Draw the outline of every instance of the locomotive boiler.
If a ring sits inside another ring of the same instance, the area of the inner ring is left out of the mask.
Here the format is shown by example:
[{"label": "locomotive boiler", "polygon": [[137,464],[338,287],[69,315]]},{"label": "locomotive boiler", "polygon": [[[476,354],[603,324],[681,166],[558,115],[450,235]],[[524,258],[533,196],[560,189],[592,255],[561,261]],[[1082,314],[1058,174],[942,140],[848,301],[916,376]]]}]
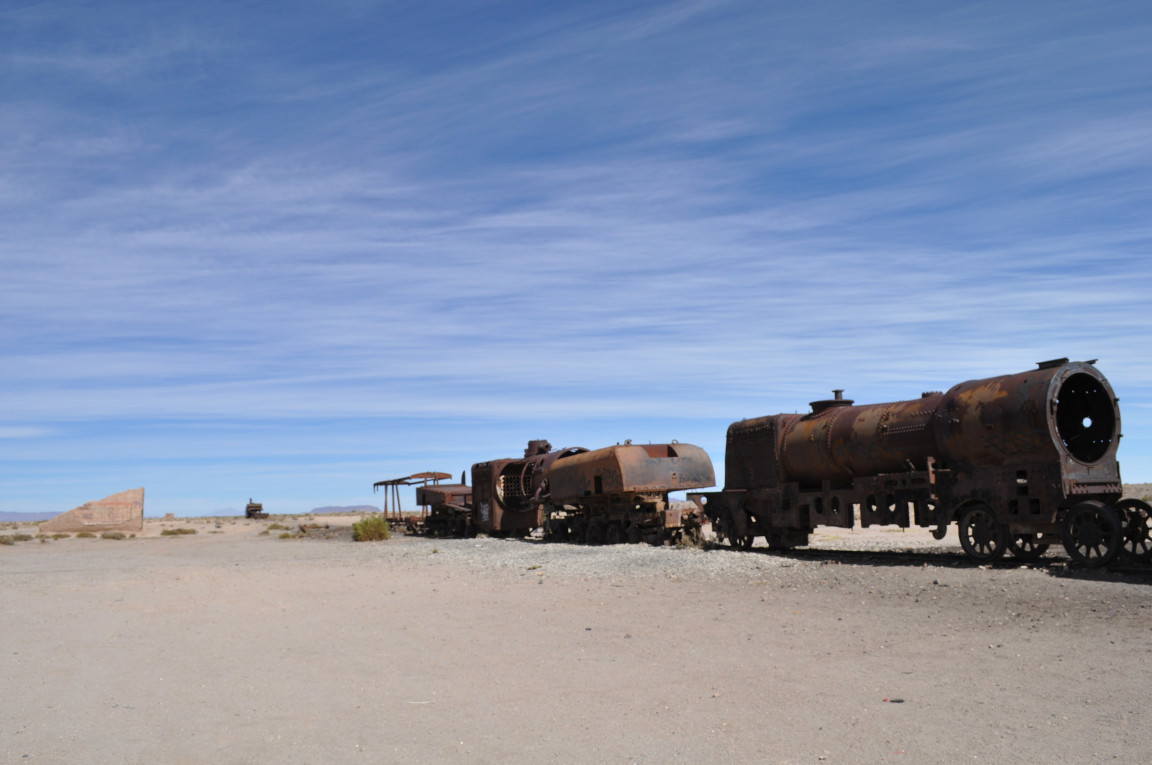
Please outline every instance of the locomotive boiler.
[{"label": "locomotive boiler", "polygon": [[556,461],[587,452],[585,448],[577,447],[554,450],[547,440],[529,440],[523,459],[501,459],[475,464],[472,468],[473,483],[474,525],[475,530],[494,535],[524,536],[540,526],[540,501],[537,490]]},{"label": "locomotive boiler", "polygon": [[1091,567],[1106,564],[1122,551],[1143,561],[1152,557],[1152,508],[1138,500],[1121,501],[1122,487],[1116,453],[1121,434],[1118,401],[1109,383],[1092,363],[1058,359],[1021,373],[960,383],[946,392],[929,392],[914,400],[858,406],[835,391],[835,398],[813,402],[809,414],[782,414],[735,422],[728,428],[724,489],[719,492],[691,495],[705,510],[719,536],[734,546],[749,547],[756,536],[764,536],[771,547],[804,546],[816,526],[888,525],[934,527],[934,535],[942,539],[950,523],[957,523],[961,544],[968,557],[982,561],[998,560],[1008,550],[1021,559],[1038,558],[1053,542],[1061,542],[1072,558]]}]

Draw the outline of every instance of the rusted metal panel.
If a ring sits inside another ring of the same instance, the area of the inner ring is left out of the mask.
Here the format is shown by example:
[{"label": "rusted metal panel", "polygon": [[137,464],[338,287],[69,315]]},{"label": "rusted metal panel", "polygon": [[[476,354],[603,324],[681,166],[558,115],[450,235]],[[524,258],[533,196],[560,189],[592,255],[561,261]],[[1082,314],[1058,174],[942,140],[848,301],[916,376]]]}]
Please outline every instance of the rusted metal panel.
[{"label": "rusted metal panel", "polygon": [[555,462],[547,474],[551,499],[555,503],[578,502],[586,497],[604,495],[638,493],[657,493],[707,487],[715,484],[714,468],[707,454],[700,448],[690,444],[673,443],[643,445],[627,444],[613,446],[568,457]]},{"label": "rusted metal panel", "polygon": [[1109,383],[1092,363],[1057,359],[1025,372],[962,382],[944,393],[926,392],[919,399],[861,406],[841,397],[813,402],[809,415],[782,414],[734,423],[729,427],[725,491],[701,496],[719,535],[737,545],[747,545],[753,536],[764,535],[772,545],[804,544],[815,525],[850,525],[854,513],[863,524],[932,525],[939,537],[950,522],[958,521],[964,551],[978,560],[996,560],[1008,547],[1023,560],[1040,554],[1057,535],[1073,558],[1088,565],[1104,565],[1123,547],[1130,556],[1152,560],[1152,509],[1140,502],[1118,503],[1122,487],[1116,454],[1121,435],[1118,401]]},{"label": "rusted metal panel", "polygon": [[419,486],[416,489],[416,504],[420,506],[433,506],[449,504],[465,505],[471,503],[472,493],[472,487],[462,484],[438,484],[434,485]]},{"label": "rusted metal panel", "polygon": [[1048,366],[1017,374],[964,382],[943,393],[925,393],[920,399],[855,407],[850,400],[814,401],[812,414],[782,421],[779,455],[782,477],[808,486],[825,480],[845,484],[857,476],[926,469],[929,456],[943,463],[995,466],[1062,461],[1068,481],[1114,482],[1119,478],[1115,461],[1120,419],[1116,398],[1106,379],[1089,363],[1074,362]]},{"label": "rusted metal panel", "polygon": [[476,464],[472,467],[474,517],[477,528],[485,533],[506,534],[525,534],[540,525],[538,508],[544,477],[549,473],[549,467],[558,461],[586,452],[584,448],[576,447],[554,450],[546,440],[529,441],[523,459],[502,459]]}]

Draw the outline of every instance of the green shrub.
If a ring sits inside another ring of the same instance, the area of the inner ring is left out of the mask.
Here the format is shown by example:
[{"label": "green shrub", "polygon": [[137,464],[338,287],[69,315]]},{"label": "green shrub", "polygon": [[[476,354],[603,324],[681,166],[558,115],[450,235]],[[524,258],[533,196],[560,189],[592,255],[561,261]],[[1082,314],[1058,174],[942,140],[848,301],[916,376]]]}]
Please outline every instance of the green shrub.
[{"label": "green shrub", "polygon": [[106,531],[99,536],[103,539],[122,540],[126,538],[125,534],[121,532],[111,531]]},{"label": "green shrub", "polygon": [[188,528],[175,528],[173,529],[166,529],[161,532],[161,536],[169,536],[192,535],[197,533],[196,529]]},{"label": "green shrub", "polygon": [[390,539],[391,534],[387,519],[380,515],[371,515],[352,525],[352,537],[354,541],[377,541]]},{"label": "green shrub", "polygon": [[290,532],[286,531],[279,535],[278,539],[290,539],[295,538],[295,535]]}]

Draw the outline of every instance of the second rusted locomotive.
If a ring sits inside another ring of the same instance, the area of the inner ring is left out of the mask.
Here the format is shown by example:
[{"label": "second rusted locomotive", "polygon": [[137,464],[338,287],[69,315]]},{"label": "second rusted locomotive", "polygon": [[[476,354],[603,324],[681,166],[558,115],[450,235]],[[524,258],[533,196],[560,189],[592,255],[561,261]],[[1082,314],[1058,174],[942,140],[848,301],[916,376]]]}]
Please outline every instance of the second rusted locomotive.
[{"label": "second rusted locomotive", "polygon": [[430,534],[462,536],[480,532],[497,536],[523,536],[542,527],[547,538],[596,544],[643,540],[655,543],[674,540],[684,533],[699,534],[701,515],[691,506],[687,510],[669,501],[669,492],[715,485],[714,469],[708,455],[699,447],[681,443],[638,445],[627,443],[591,451],[579,447],[554,450],[546,440],[530,441],[523,458],[499,459],[472,465],[472,487],[461,484],[422,487],[417,503],[432,506],[424,527]]},{"label": "second rusted locomotive", "polygon": [[1122,488],[1116,453],[1120,438],[1120,412],[1112,388],[1093,363],[1058,359],[1019,374],[970,381],[908,401],[857,407],[841,397],[813,402],[810,414],[781,414],[733,423],[728,430],[724,490],[691,497],[704,507],[718,536],[736,546],[749,547],[756,536],[764,536],[771,547],[805,546],[815,526],[889,525],[930,527],[942,539],[949,524],[957,522],[962,547],[970,558],[992,562],[1009,550],[1022,560],[1040,556],[1052,542],[1061,541],[1072,558],[1088,566],[1105,565],[1122,550],[1145,561],[1152,555],[1149,505],[1136,500],[1121,500]]},{"label": "second rusted locomotive", "polygon": [[707,454],[697,446],[679,443],[638,445],[628,443],[567,456],[555,462],[542,478],[535,492],[541,504],[541,515],[546,537],[558,540],[572,540],[592,544],[648,541],[654,543],[678,539],[683,534],[699,539],[702,516],[692,508],[686,509],[669,501],[669,492],[711,486],[715,483],[714,469]]}]

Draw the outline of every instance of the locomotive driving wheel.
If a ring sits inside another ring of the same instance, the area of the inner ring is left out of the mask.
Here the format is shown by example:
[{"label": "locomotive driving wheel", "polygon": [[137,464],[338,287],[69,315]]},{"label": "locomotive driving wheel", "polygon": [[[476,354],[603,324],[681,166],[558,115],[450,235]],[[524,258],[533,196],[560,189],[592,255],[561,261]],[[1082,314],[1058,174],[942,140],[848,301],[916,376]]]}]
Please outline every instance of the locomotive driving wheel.
[{"label": "locomotive driving wheel", "polygon": [[751,535],[736,535],[729,529],[721,529],[718,533],[718,540],[727,544],[731,549],[738,550],[747,550],[751,548],[755,537]]},{"label": "locomotive driving wheel", "polygon": [[748,550],[752,547],[754,540],[754,536],[750,535],[745,535],[741,536],[728,536],[728,543],[733,549]]},{"label": "locomotive driving wheel", "polygon": [[1152,561],[1152,507],[1146,502],[1136,499],[1125,499],[1113,506],[1119,517],[1122,531],[1122,548],[1125,553],[1139,563],[1147,563]]},{"label": "locomotive driving wheel", "polygon": [[960,520],[958,528],[961,545],[968,557],[979,562],[993,562],[1002,558],[1008,546],[1006,529],[998,521],[993,510],[986,505],[978,504],[966,510]]},{"label": "locomotive driving wheel", "polygon": [[571,541],[580,544],[584,543],[587,526],[583,517],[572,517],[568,519],[567,530],[567,538]]},{"label": "locomotive driving wheel", "polygon": [[1009,535],[1008,546],[1014,557],[1022,561],[1036,561],[1049,549],[1050,545],[1040,541],[1041,535],[1034,533],[1015,533]]},{"label": "locomotive driving wheel", "polygon": [[608,525],[605,519],[601,518],[594,518],[589,521],[585,535],[585,542],[589,545],[596,546],[604,544]]},{"label": "locomotive driving wheel", "polygon": [[551,519],[546,523],[545,530],[545,540],[552,542],[562,542],[567,540],[568,534],[567,522],[563,519]]},{"label": "locomotive driving wheel", "polygon": [[1073,559],[1089,568],[1101,567],[1112,561],[1121,548],[1122,532],[1120,520],[1116,512],[1103,503],[1093,500],[1087,500],[1072,507],[1065,516],[1062,528],[1063,543],[1068,553]]}]

